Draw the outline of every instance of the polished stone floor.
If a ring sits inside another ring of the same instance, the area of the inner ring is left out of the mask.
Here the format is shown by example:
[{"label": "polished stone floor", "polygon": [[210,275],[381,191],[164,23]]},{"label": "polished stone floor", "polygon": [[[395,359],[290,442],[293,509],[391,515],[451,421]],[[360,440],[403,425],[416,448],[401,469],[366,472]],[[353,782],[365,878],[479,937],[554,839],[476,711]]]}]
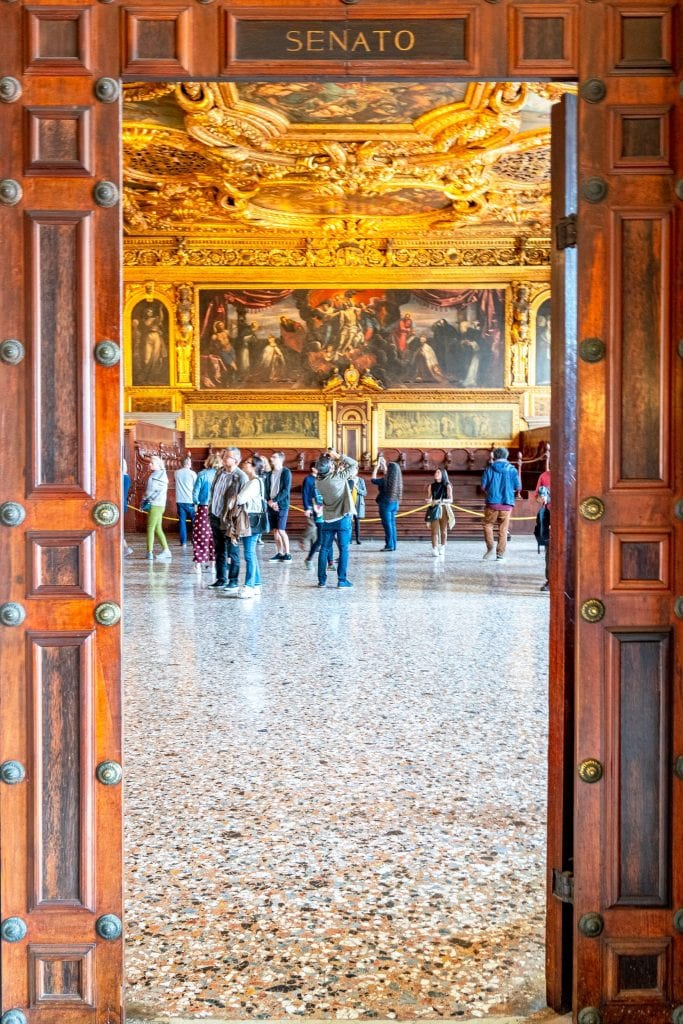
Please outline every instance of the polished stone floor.
[{"label": "polished stone floor", "polygon": [[270,563],[273,546],[264,546],[262,598],[239,601],[207,589],[212,574],[194,572],[190,554],[175,547],[172,564],[145,563],[139,540],[125,565],[127,969],[132,1016],[163,1017],[397,1019],[523,1014],[543,1006],[546,741],[547,721],[547,594],[539,592],[544,566],[532,538],[514,538],[504,562],[482,561],[483,543],[451,542],[445,560],[434,559],[427,543],[402,543],[396,553],[383,553],[377,541],[353,548],[349,574],[354,590],[318,589],[296,549],[292,563]]}]

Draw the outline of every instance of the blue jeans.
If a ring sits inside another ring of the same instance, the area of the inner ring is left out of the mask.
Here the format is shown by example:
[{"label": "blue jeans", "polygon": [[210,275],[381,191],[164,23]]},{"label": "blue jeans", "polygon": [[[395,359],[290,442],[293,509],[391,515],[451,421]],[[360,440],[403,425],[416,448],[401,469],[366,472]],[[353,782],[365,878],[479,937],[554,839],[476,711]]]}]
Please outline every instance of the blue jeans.
[{"label": "blue jeans", "polygon": [[327,577],[327,563],[332,560],[332,552],[333,544],[336,539],[339,550],[338,571],[338,582],[343,582],[347,580],[347,570],[352,528],[352,517],[348,514],[339,520],[332,522],[322,522],[322,539],[318,557],[318,583],[325,585]]},{"label": "blue jeans", "polygon": [[239,577],[240,565],[240,551],[238,543],[234,543],[227,538],[220,525],[220,519],[209,512],[209,520],[214,540],[216,581],[223,584],[227,582],[236,583]]},{"label": "blue jeans", "polygon": [[244,557],[246,569],[245,586],[252,587],[261,585],[261,579],[260,568],[256,550],[256,546],[260,536],[257,532],[242,538],[243,543]]},{"label": "blue jeans", "polygon": [[382,501],[378,503],[379,513],[384,531],[386,547],[390,550],[395,550],[397,545],[396,516],[399,506],[398,501]]},{"label": "blue jeans", "polygon": [[177,503],[177,508],[179,523],[179,538],[180,544],[186,544],[188,539],[187,526],[188,518],[192,525],[194,524],[195,512],[194,504],[184,503]]}]

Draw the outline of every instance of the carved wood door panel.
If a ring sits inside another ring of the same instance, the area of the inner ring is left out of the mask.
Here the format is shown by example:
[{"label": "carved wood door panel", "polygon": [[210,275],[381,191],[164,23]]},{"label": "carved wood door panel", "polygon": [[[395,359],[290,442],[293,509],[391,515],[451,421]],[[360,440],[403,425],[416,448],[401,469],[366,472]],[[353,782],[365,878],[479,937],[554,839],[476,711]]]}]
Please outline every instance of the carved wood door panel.
[{"label": "carved wood door panel", "polygon": [[2,586],[0,673],[3,683],[0,748],[0,811],[2,818],[2,1022],[120,1022],[122,957],[120,729],[120,470],[119,299],[120,292],[119,115],[116,101],[119,54],[105,51],[116,30],[119,12],[82,5],[2,4],[0,50],[2,148],[0,184],[4,286],[0,321],[3,439],[3,473],[0,479]]},{"label": "carved wood door panel", "polygon": [[[107,366],[107,339],[119,340],[120,242],[118,78],[179,79],[274,73],[268,50],[253,45],[263,10],[256,4],[106,0],[0,0],[3,33],[0,37],[0,216],[3,225],[5,287],[0,317],[4,470],[0,484],[0,563],[3,699],[0,708],[2,863],[2,960],[4,1024],[121,1021],[122,956],[116,919],[121,917],[121,790],[114,765],[97,775],[99,764],[120,761],[120,649],[115,605],[120,605],[120,528],[94,518],[99,502],[120,502],[120,398],[118,365]],[[278,67],[283,76],[327,73],[495,79],[579,78],[579,345],[576,596],[584,618],[572,627],[571,583],[550,644],[567,652],[559,622],[577,639],[575,760],[589,781],[575,776],[575,1005],[582,1023],[671,1019],[672,1006],[681,1005],[682,811],[683,740],[675,596],[682,593],[680,546],[681,452],[681,361],[673,340],[683,335],[680,306],[673,305],[674,274],[683,266],[680,236],[682,110],[676,105],[674,35],[681,4],[504,1],[454,8],[450,0],[432,0],[418,14],[452,21],[453,59],[346,60],[321,64],[288,56]],[[363,0],[355,6],[320,0],[315,17],[346,21],[419,16],[389,0]],[[269,6],[270,25],[296,15],[299,33],[312,11],[307,3],[285,0]],[[240,19],[248,25],[250,46],[240,51]]]},{"label": "carved wood door panel", "polygon": [[583,6],[581,66],[586,69],[579,100],[579,200],[578,223],[579,301],[577,535],[575,863],[576,1005],[580,1024],[610,1024],[638,1019],[663,1022],[683,1018],[683,889],[682,885],[683,783],[673,766],[683,750],[680,660],[680,620],[676,615],[676,596],[681,594],[681,524],[674,513],[681,495],[681,360],[674,340],[681,337],[680,292],[676,294],[675,268],[681,267],[681,202],[673,187],[683,171],[680,101],[674,76],[673,24],[680,8],[630,3],[609,6],[598,3]]}]

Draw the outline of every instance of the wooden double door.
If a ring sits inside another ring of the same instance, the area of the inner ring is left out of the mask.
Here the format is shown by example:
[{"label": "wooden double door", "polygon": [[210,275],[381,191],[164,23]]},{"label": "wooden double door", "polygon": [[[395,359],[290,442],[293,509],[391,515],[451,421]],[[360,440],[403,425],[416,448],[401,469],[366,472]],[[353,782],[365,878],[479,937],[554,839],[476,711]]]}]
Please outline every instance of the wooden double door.
[{"label": "wooden double door", "polygon": [[[249,3],[218,0],[0,0],[0,218],[3,247],[0,362],[3,470],[0,476],[0,761],[2,1024],[122,1022],[121,852],[122,818],[120,649],[121,219],[120,89],[122,80],[344,75],[512,80],[569,79],[579,83],[574,116],[555,125],[554,304],[556,422],[554,456],[548,906],[548,993],[554,1007],[570,999],[581,1024],[683,1021],[683,744],[681,655],[683,490],[681,448],[683,126],[680,95],[680,4],[671,0],[513,0],[408,4],[392,0]],[[392,53],[321,53],[318,41],[343,36],[343,27],[394,43]],[[279,51],[285,29],[297,47]]]}]

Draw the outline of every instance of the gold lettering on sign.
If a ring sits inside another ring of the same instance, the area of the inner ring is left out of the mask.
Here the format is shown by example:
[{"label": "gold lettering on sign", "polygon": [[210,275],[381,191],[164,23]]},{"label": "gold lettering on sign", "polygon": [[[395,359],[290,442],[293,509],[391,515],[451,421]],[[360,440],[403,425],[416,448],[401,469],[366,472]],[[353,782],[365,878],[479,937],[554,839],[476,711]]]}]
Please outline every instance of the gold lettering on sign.
[{"label": "gold lettering on sign", "polygon": [[[308,30],[306,34],[307,48],[307,52],[324,52],[325,33],[321,30]],[[328,49],[330,48],[328,41]]]},{"label": "gold lettering on sign", "polygon": [[349,52],[354,53],[359,50],[369,54],[376,52],[386,54],[392,47],[395,51],[403,53],[415,49],[415,33],[409,30],[376,29],[371,31],[351,31],[346,28],[340,31],[317,29],[291,29],[286,34],[286,53],[322,53]]},{"label": "gold lettering on sign", "polygon": [[389,35],[391,30],[377,30],[373,33],[379,37],[379,48],[380,52],[384,52],[385,47],[384,38],[385,36]]},{"label": "gold lettering on sign", "polygon": [[291,30],[286,34],[287,42],[292,45],[287,45],[287,52],[300,52],[303,48],[303,44],[299,30]]},{"label": "gold lettering on sign", "polygon": [[[414,32],[407,30],[403,30],[396,32],[395,41],[396,48],[402,51],[408,51],[414,48],[415,42]],[[401,45],[400,40],[401,37],[407,37],[406,45]]]}]

